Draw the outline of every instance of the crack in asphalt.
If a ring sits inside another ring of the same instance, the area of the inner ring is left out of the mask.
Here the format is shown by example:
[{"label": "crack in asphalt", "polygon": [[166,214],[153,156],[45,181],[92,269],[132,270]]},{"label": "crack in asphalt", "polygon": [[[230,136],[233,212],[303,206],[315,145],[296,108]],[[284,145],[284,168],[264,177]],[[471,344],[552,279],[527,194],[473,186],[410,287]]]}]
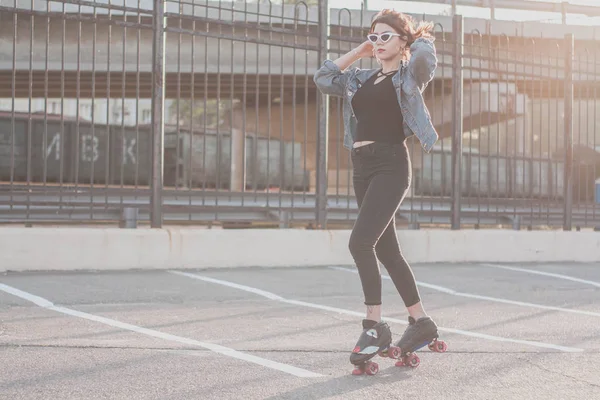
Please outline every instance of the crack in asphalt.
[{"label": "crack in asphalt", "polygon": [[565,378],[570,379],[576,382],[583,383],[589,385],[593,387],[600,388],[600,384],[597,384],[565,373],[561,371],[552,370],[536,363],[529,359],[523,358],[522,360],[528,364],[537,368],[545,372],[555,374]]}]

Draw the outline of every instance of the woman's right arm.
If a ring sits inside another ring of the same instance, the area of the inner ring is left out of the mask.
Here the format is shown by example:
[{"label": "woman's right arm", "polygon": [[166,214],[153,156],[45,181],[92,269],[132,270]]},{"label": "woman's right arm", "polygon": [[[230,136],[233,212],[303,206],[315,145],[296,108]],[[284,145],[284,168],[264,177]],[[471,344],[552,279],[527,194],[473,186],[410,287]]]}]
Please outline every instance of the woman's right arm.
[{"label": "woman's right arm", "polygon": [[372,47],[368,41],[349,52],[334,60],[326,60],[321,67],[316,72],[313,79],[316,85],[321,92],[326,95],[343,96],[344,92],[350,73],[347,69],[355,62],[367,55],[372,54]]}]

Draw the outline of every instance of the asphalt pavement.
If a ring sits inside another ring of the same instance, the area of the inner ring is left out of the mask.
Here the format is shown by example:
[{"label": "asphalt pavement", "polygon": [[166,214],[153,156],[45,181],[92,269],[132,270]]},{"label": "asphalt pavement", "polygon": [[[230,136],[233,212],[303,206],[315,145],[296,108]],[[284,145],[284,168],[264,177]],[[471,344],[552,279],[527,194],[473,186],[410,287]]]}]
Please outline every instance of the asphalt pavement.
[{"label": "asphalt pavement", "polygon": [[[449,350],[442,354],[423,349],[418,352],[422,363],[416,368],[394,367],[394,360],[376,357],[380,370],[376,376],[352,376],[348,357],[360,333],[364,309],[360,280],[353,268],[336,266],[313,268],[253,268],[210,270],[160,271],[9,273],[0,276],[0,399],[454,399],[600,399],[600,264],[562,264],[420,264],[413,267],[425,308],[438,325]],[[397,340],[405,329],[408,315],[390,279],[383,279],[383,312]]]}]

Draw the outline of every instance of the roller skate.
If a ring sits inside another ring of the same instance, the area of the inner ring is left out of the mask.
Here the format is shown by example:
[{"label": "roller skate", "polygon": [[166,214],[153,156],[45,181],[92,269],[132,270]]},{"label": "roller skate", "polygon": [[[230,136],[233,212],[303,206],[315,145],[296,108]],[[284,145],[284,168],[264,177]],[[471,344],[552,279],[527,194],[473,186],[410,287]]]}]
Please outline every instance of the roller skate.
[{"label": "roller skate", "polygon": [[442,353],[447,350],[447,346],[445,342],[437,339],[439,338],[437,326],[433,320],[429,317],[420,318],[417,322],[413,317],[408,317],[409,325],[399,341],[396,343],[396,347],[400,348],[400,360],[396,362],[396,366],[408,366],[414,368],[419,367],[420,360],[415,351],[427,345],[431,351]]},{"label": "roller skate", "polygon": [[374,321],[367,320],[363,320],[363,331],[350,357],[350,361],[355,367],[352,373],[354,375],[361,375],[366,373],[368,375],[375,375],[379,371],[379,367],[377,363],[369,361],[375,356],[398,358],[400,354],[399,349],[390,346],[392,341],[392,335],[389,326],[384,322],[375,323]]}]

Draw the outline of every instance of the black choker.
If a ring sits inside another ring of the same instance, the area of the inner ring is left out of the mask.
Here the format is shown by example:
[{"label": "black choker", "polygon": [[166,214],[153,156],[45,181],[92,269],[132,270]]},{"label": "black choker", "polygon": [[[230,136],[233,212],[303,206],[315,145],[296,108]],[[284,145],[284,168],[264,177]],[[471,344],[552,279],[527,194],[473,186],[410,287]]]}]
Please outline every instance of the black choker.
[{"label": "black choker", "polygon": [[384,73],[381,69],[381,71],[379,71],[378,75],[381,76],[390,76],[398,72],[398,70],[395,70]]}]

